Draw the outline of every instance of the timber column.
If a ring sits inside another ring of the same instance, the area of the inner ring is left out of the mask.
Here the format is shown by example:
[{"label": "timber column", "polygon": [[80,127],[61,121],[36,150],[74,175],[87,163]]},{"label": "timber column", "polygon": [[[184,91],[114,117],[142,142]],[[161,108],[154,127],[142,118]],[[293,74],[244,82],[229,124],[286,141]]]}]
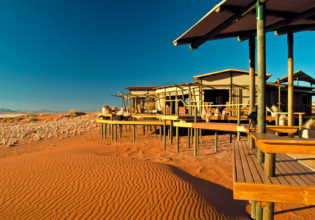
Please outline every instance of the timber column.
[{"label": "timber column", "polygon": [[[255,103],[255,36],[250,36],[249,39],[249,76],[250,78],[249,91],[250,89],[249,94],[250,99],[249,104],[250,104],[249,109],[251,113],[254,109]],[[249,144],[250,148],[254,148],[255,144],[254,140],[250,135],[249,140]],[[251,126],[254,127],[254,125]]]},{"label": "timber column", "polygon": [[[257,132],[260,134],[265,133],[266,127],[265,123],[266,119],[265,100],[265,87],[266,65],[266,59],[265,30],[264,32],[265,24],[265,16],[264,12],[265,8],[265,4],[258,0],[257,1],[256,11],[257,27],[257,68],[258,74],[257,91],[258,103]],[[264,160],[262,151],[258,147],[257,152],[257,158],[259,162],[263,162]]]},{"label": "timber column", "polygon": [[294,92],[293,83],[293,34],[292,32],[288,32],[287,38],[288,48],[288,126],[293,126],[293,108],[294,108],[293,104],[294,100],[293,96]]}]

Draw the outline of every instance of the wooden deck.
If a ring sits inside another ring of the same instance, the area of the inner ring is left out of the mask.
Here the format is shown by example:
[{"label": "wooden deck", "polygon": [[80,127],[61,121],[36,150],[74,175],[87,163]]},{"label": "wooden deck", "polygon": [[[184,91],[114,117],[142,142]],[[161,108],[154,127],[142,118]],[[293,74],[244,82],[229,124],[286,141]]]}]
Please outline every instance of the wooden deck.
[{"label": "wooden deck", "polygon": [[294,159],[286,154],[276,154],[276,168],[275,177],[265,177],[263,169],[264,169],[263,164],[257,163],[255,152],[251,152],[246,141],[234,142],[234,166],[233,187],[234,199],[243,200],[249,200],[271,202],[278,202],[315,205],[315,171],[305,166],[295,159]]}]

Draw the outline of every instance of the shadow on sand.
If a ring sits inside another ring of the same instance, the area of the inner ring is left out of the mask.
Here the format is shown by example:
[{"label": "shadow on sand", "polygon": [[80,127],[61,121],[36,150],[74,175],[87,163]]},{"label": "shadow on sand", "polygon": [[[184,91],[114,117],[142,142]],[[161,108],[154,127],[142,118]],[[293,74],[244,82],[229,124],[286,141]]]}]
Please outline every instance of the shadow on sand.
[{"label": "shadow on sand", "polygon": [[233,200],[233,191],[217,184],[213,183],[191,175],[173,166],[171,166],[174,173],[179,177],[193,186],[193,187],[201,196],[205,198],[206,202],[213,205],[218,211],[221,211],[227,215],[234,216],[241,216],[246,218],[250,218],[249,214],[246,211],[246,206],[248,203],[247,201]]}]

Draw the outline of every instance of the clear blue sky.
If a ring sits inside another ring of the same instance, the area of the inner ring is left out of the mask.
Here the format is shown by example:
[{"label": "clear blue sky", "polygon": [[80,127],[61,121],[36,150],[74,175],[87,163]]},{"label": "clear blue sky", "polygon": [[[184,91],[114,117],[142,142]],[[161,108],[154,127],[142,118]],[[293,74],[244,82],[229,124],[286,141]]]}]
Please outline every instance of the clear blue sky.
[{"label": "clear blue sky", "polygon": [[[193,81],[193,75],[230,68],[248,69],[248,42],[238,43],[236,39],[223,40],[208,42],[195,51],[191,51],[188,46],[173,46],[172,42],[180,35],[193,25],[219,1],[163,0],[120,0],[2,0],[0,4],[0,108],[22,109],[26,110],[47,109],[59,111],[66,111],[72,108],[77,108],[83,111],[94,111],[100,109],[101,104],[120,105],[120,99],[110,96],[129,86],[142,85],[162,85]],[[286,36],[275,37],[273,32],[267,35],[267,72],[273,74],[272,81],[287,74],[287,55]],[[315,32],[295,33],[295,61],[294,70],[302,70],[308,74],[315,76]]]}]

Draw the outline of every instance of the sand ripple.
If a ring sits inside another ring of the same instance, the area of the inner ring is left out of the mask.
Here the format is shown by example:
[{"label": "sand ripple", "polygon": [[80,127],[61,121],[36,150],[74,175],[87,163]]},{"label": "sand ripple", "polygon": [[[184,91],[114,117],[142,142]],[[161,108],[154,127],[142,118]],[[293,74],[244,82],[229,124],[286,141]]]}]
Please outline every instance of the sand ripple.
[{"label": "sand ripple", "polygon": [[61,218],[76,219],[219,219],[224,217],[195,190],[192,185],[185,181],[176,174],[173,167],[167,165],[134,159],[103,155],[99,153],[82,153],[78,149],[74,151],[55,150],[46,152],[36,152],[0,160],[0,171],[1,175],[0,184],[1,188],[0,197],[0,219],[57,219]]}]

